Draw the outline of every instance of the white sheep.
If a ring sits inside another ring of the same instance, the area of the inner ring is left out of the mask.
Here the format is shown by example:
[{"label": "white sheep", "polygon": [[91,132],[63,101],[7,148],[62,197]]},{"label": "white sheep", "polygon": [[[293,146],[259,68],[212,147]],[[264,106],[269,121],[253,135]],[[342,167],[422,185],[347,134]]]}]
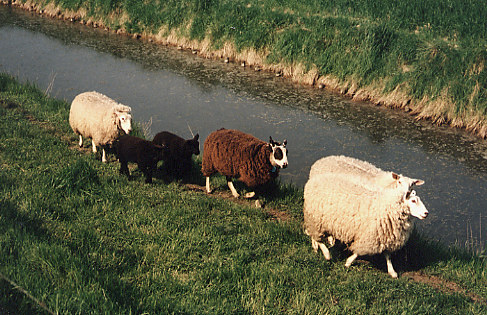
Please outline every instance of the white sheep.
[{"label": "white sheep", "polygon": [[331,259],[329,251],[323,241],[326,237],[333,242],[335,238],[347,245],[352,254],[346,261],[345,267],[349,267],[358,256],[379,254],[384,252],[389,273],[393,278],[397,278],[397,274],[394,270],[390,258],[391,253],[401,248],[409,238],[413,228],[412,215],[422,220],[428,215],[428,211],[414,190],[412,191],[403,187],[391,187],[378,189],[372,185],[370,190],[361,183],[355,183],[353,176],[340,174],[324,173],[326,174],[313,174],[305,185],[304,194],[304,222],[305,232],[311,237],[312,247],[316,252],[319,247],[327,260]]},{"label": "white sheep", "polygon": [[92,149],[95,154],[97,151],[97,146],[102,146],[102,162],[106,162],[105,146],[113,143],[118,137],[122,130],[128,135],[132,129],[131,126],[131,108],[118,103],[106,96],[97,92],[86,92],[80,94],[75,97],[71,105],[69,120],[70,125],[75,133],[79,135],[79,146],[82,147],[83,143],[83,137],[87,137],[92,139]]},{"label": "white sheep", "polygon": [[342,156],[330,156],[324,157],[318,160],[312,165],[309,176],[310,178],[318,174],[324,174],[328,173],[335,174],[342,174],[346,176],[353,176],[355,183],[363,185],[373,190],[386,188],[401,187],[408,189],[414,185],[421,185],[425,182],[421,180],[411,178],[389,171],[384,171],[368,162],[351,157],[340,155]]}]

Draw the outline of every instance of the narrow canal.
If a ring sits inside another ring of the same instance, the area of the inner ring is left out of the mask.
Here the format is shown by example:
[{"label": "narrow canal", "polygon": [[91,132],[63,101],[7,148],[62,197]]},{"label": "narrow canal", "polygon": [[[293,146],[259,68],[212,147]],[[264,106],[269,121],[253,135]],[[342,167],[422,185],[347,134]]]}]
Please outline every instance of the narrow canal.
[{"label": "narrow canal", "polygon": [[425,221],[415,221],[420,231],[428,237],[445,243],[463,246],[468,242],[478,247],[487,237],[487,141],[480,140],[462,131],[444,127],[434,127],[429,122],[419,121],[404,113],[356,102],[316,89],[296,85],[283,78],[216,60],[207,60],[173,48],[133,39],[72,23],[42,18],[23,11],[0,5],[0,71],[14,75],[23,82],[32,82],[52,96],[70,102],[80,92],[95,90],[132,107],[134,119],[147,125],[151,136],[160,131],[167,130],[187,138],[191,135],[188,126],[201,136],[201,144],[209,133],[222,127],[242,130],[267,141],[270,135],[277,141],[288,140],[290,166],[281,172],[281,180],[301,187],[305,184],[311,164],[323,156],[341,154],[366,160],[381,168],[424,180],[426,184],[415,189],[431,213]]}]

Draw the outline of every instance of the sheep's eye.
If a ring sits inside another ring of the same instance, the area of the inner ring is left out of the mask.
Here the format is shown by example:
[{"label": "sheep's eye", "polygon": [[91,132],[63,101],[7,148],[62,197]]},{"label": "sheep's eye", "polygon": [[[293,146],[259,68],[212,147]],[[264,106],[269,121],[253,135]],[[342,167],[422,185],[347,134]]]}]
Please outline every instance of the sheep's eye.
[{"label": "sheep's eye", "polygon": [[418,202],[414,199],[411,201],[414,203]]},{"label": "sheep's eye", "polygon": [[125,117],[123,117],[119,118],[123,121],[125,120]]}]

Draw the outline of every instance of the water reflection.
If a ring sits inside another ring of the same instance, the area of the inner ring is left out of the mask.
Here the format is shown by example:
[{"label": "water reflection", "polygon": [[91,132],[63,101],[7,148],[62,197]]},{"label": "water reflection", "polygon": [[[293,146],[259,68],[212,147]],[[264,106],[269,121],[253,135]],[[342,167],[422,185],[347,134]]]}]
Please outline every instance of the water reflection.
[{"label": "water reflection", "polygon": [[0,6],[0,71],[7,72],[35,83],[44,90],[52,83],[51,95],[71,101],[79,92],[96,90],[133,107],[135,120],[144,122],[152,119],[152,135],[165,129],[190,138],[188,125],[204,139],[211,132],[221,127],[234,128],[249,132],[262,139],[267,139],[270,135],[277,140],[288,139],[290,166],[281,173],[283,181],[304,185],[310,165],[320,157],[332,154],[343,154],[367,160],[380,167],[425,180],[426,185],[416,189],[431,213],[428,219],[418,223],[421,230],[446,243],[465,243],[472,236],[477,240],[487,237],[487,200],[487,143],[458,130],[433,126],[428,122],[418,122],[405,113],[393,111],[364,103],[357,103],[320,90],[297,85],[271,74],[217,61],[199,58],[187,52],[125,37],[67,22],[45,19],[18,10]]}]

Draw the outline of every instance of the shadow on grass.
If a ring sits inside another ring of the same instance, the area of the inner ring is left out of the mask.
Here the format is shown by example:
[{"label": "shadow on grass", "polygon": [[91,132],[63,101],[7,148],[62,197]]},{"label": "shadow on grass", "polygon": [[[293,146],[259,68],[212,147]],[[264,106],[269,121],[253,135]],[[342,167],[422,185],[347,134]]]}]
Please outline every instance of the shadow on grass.
[{"label": "shadow on grass", "polygon": [[[400,274],[412,272],[419,272],[428,267],[436,265],[441,262],[445,262],[450,260],[454,257],[456,259],[463,260],[466,262],[472,260],[466,253],[462,255],[459,251],[457,255],[444,245],[437,241],[429,240],[415,229],[414,229],[407,243],[399,250],[391,254],[391,258],[395,271]],[[364,257],[359,257],[359,259],[370,262],[374,267],[387,273],[387,268],[384,254],[380,254]],[[342,259],[346,259],[347,255],[352,253],[347,251],[345,246],[342,247],[346,254]]]},{"label": "shadow on grass", "polygon": [[29,314],[51,314],[44,310],[33,302],[28,299],[25,295],[18,290],[12,287],[10,283],[0,277],[0,314],[6,315]]},{"label": "shadow on grass", "polygon": [[154,172],[153,177],[157,179],[161,180],[166,184],[174,182],[180,182],[184,184],[192,184],[201,186],[205,185],[205,179],[201,172],[201,162],[195,161],[193,160],[190,170],[185,174],[179,174],[174,171],[169,169],[165,166],[164,162],[159,162],[157,169]]},{"label": "shadow on grass", "polygon": [[[21,291],[21,289],[13,285],[4,279],[0,271],[0,314],[50,314],[34,301]],[[25,233],[30,234],[39,239],[49,239],[48,231],[43,228],[40,221],[20,213],[18,208],[13,202],[5,201],[0,201],[0,209],[2,209],[2,221],[0,225],[0,229],[4,231],[9,227],[12,227],[16,230],[21,230],[21,233]],[[23,246],[20,244],[15,244],[14,240],[10,239],[2,242],[5,247],[1,248],[3,252],[8,252],[8,259],[16,260],[20,254],[18,246]],[[3,226],[7,228],[3,230]],[[7,245],[5,242],[9,242]]]}]

